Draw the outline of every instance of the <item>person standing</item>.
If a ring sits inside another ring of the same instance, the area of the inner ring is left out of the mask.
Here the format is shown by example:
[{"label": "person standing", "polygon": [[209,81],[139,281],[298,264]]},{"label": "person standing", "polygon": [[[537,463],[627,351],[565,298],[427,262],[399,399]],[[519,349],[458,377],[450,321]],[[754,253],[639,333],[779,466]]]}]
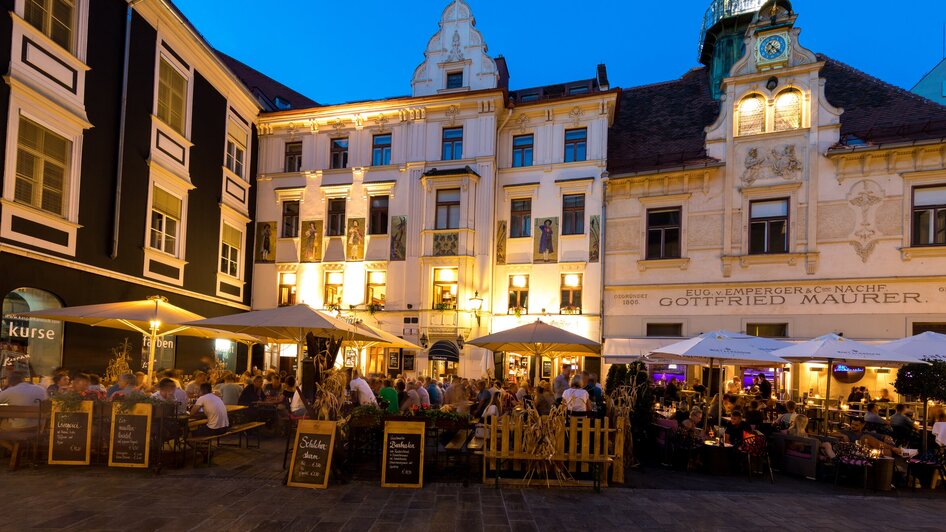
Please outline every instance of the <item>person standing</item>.
[{"label": "person standing", "polygon": [[564,392],[568,389],[571,375],[571,367],[566,366],[560,374],[554,379],[552,387],[555,400],[561,400]]},{"label": "person standing", "polygon": [[379,393],[379,395],[382,400],[387,402],[387,409],[389,413],[399,413],[399,407],[398,392],[393,388],[391,379],[385,379],[384,384]]},{"label": "person standing", "polygon": [[418,380],[418,381],[413,382],[414,389],[418,395],[421,406],[426,405],[429,407],[431,406],[431,399],[429,393],[427,389],[422,381]]},{"label": "person standing", "polygon": [[443,394],[437,385],[436,381],[432,380],[430,377],[426,377],[425,384],[426,382],[431,408],[438,408],[442,407],[444,400],[444,396]]},{"label": "person standing", "polygon": [[571,379],[571,387],[564,391],[562,397],[562,401],[571,415],[577,415],[584,416],[590,409],[589,393],[583,388],[580,376],[576,375]]},{"label": "person standing", "polygon": [[766,401],[771,398],[772,392],[772,386],[771,382],[767,380],[766,376],[762,373],[758,373],[759,383],[759,393],[762,399]]}]

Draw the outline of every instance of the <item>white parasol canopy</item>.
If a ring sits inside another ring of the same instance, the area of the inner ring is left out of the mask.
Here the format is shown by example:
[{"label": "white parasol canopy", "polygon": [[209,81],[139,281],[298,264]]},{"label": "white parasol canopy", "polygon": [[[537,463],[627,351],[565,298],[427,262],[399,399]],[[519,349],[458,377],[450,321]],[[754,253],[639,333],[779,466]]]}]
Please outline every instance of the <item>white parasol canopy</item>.
[{"label": "white parasol canopy", "polygon": [[882,345],[882,347],[897,354],[901,355],[914,357],[917,362],[927,358],[933,359],[935,358],[946,360],[946,335],[929,331],[898,340],[892,341]]}]

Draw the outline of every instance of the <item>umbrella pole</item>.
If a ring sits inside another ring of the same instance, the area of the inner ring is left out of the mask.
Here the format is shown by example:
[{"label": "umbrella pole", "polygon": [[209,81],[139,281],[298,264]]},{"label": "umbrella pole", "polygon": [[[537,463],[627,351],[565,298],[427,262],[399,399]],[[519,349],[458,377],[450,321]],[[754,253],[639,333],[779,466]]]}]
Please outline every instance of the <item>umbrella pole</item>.
[{"label": "umbrella pole", "polygon": [[824,434],[828,435],[828,419],[829,415],[830,393],[832,373],[833,359],[830,358],[826,361],[828,362],[826,376],[826,395],[823,412],[824,420]]},{"label": "umbrella pole", "polygon": [[[718,410],[718,415],[717,422],[718,426],[722,426],[722,419],[723,407],[722,403],[723,399],[723,368],[722,361],[720,361],[718,374],[719,374],[718,380],[719,384],[719,388],[717,396]],[[711,357],[711,368],[712,366],[713,360]],[[719,437],[718,433],[716,437]],[[723,441],[725,440],[723,436]]]},{"label": "umbrella pole", "polygon": [[147,375],[146,385],[150,387],[152,382],[153,370],[155,356],[155,352],[157,336],[157,328],[152,324],[151,331],[149,349],[149,355]]}]

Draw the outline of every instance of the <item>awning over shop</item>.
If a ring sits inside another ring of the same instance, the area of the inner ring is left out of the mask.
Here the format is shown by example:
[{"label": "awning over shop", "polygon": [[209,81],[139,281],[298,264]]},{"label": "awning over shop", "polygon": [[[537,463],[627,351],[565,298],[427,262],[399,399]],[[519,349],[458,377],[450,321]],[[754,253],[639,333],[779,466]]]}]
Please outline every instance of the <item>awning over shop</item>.
[{"label": "awning over shop", "polygon": [[[603,354],[605,358],[605,363],[610,364],[626,364],[636,362],[642,357],[648,355],[650,352],[671,344],[680,341],[680,338],[674,338],[662,337],[658,338],[652,337],[646,338],[607,338],[604,342]],[[649,360],[651,362],[659,362],[659,359]]]},{"label": "awning over shop", "polygon": [[434,343],[429,350],[428,355],[428,360],[435,360],[451,362],[459,362],[459,358],[460,352],[458,347],[453,341],[445,340],[441,340]]}]

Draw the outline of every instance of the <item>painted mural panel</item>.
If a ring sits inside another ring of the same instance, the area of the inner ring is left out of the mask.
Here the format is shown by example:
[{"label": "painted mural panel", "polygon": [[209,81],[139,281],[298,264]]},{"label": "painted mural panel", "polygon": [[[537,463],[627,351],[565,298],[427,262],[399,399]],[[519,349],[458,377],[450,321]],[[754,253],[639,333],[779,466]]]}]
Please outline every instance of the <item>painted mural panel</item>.
[{"label": "painted mural panel", "polygon": [[276,225],[276,221],[271,222],[257,222],[256,248],[256,262],[263,263],[273,263],[275,259]]},{"label": "painted mural panel", "polygon": [[311,263],[320,262],[322,257],[323,225],[323,220],[304,220],[302,226],[302,236],[300,240],[300,261],[304,263]]},{"label": "painted mural panel", "polygon": [[559,217],[550,217],[548,218],[537,218],[535,222],[533,263],[557,263],[559,224]]},{"label": "painted mural panel", "polygon": [[365,250],[365,237],[364,233],[365,223],[365,218],[353,218],[348,220],[347,229],[346,261],[363,261]]}]

